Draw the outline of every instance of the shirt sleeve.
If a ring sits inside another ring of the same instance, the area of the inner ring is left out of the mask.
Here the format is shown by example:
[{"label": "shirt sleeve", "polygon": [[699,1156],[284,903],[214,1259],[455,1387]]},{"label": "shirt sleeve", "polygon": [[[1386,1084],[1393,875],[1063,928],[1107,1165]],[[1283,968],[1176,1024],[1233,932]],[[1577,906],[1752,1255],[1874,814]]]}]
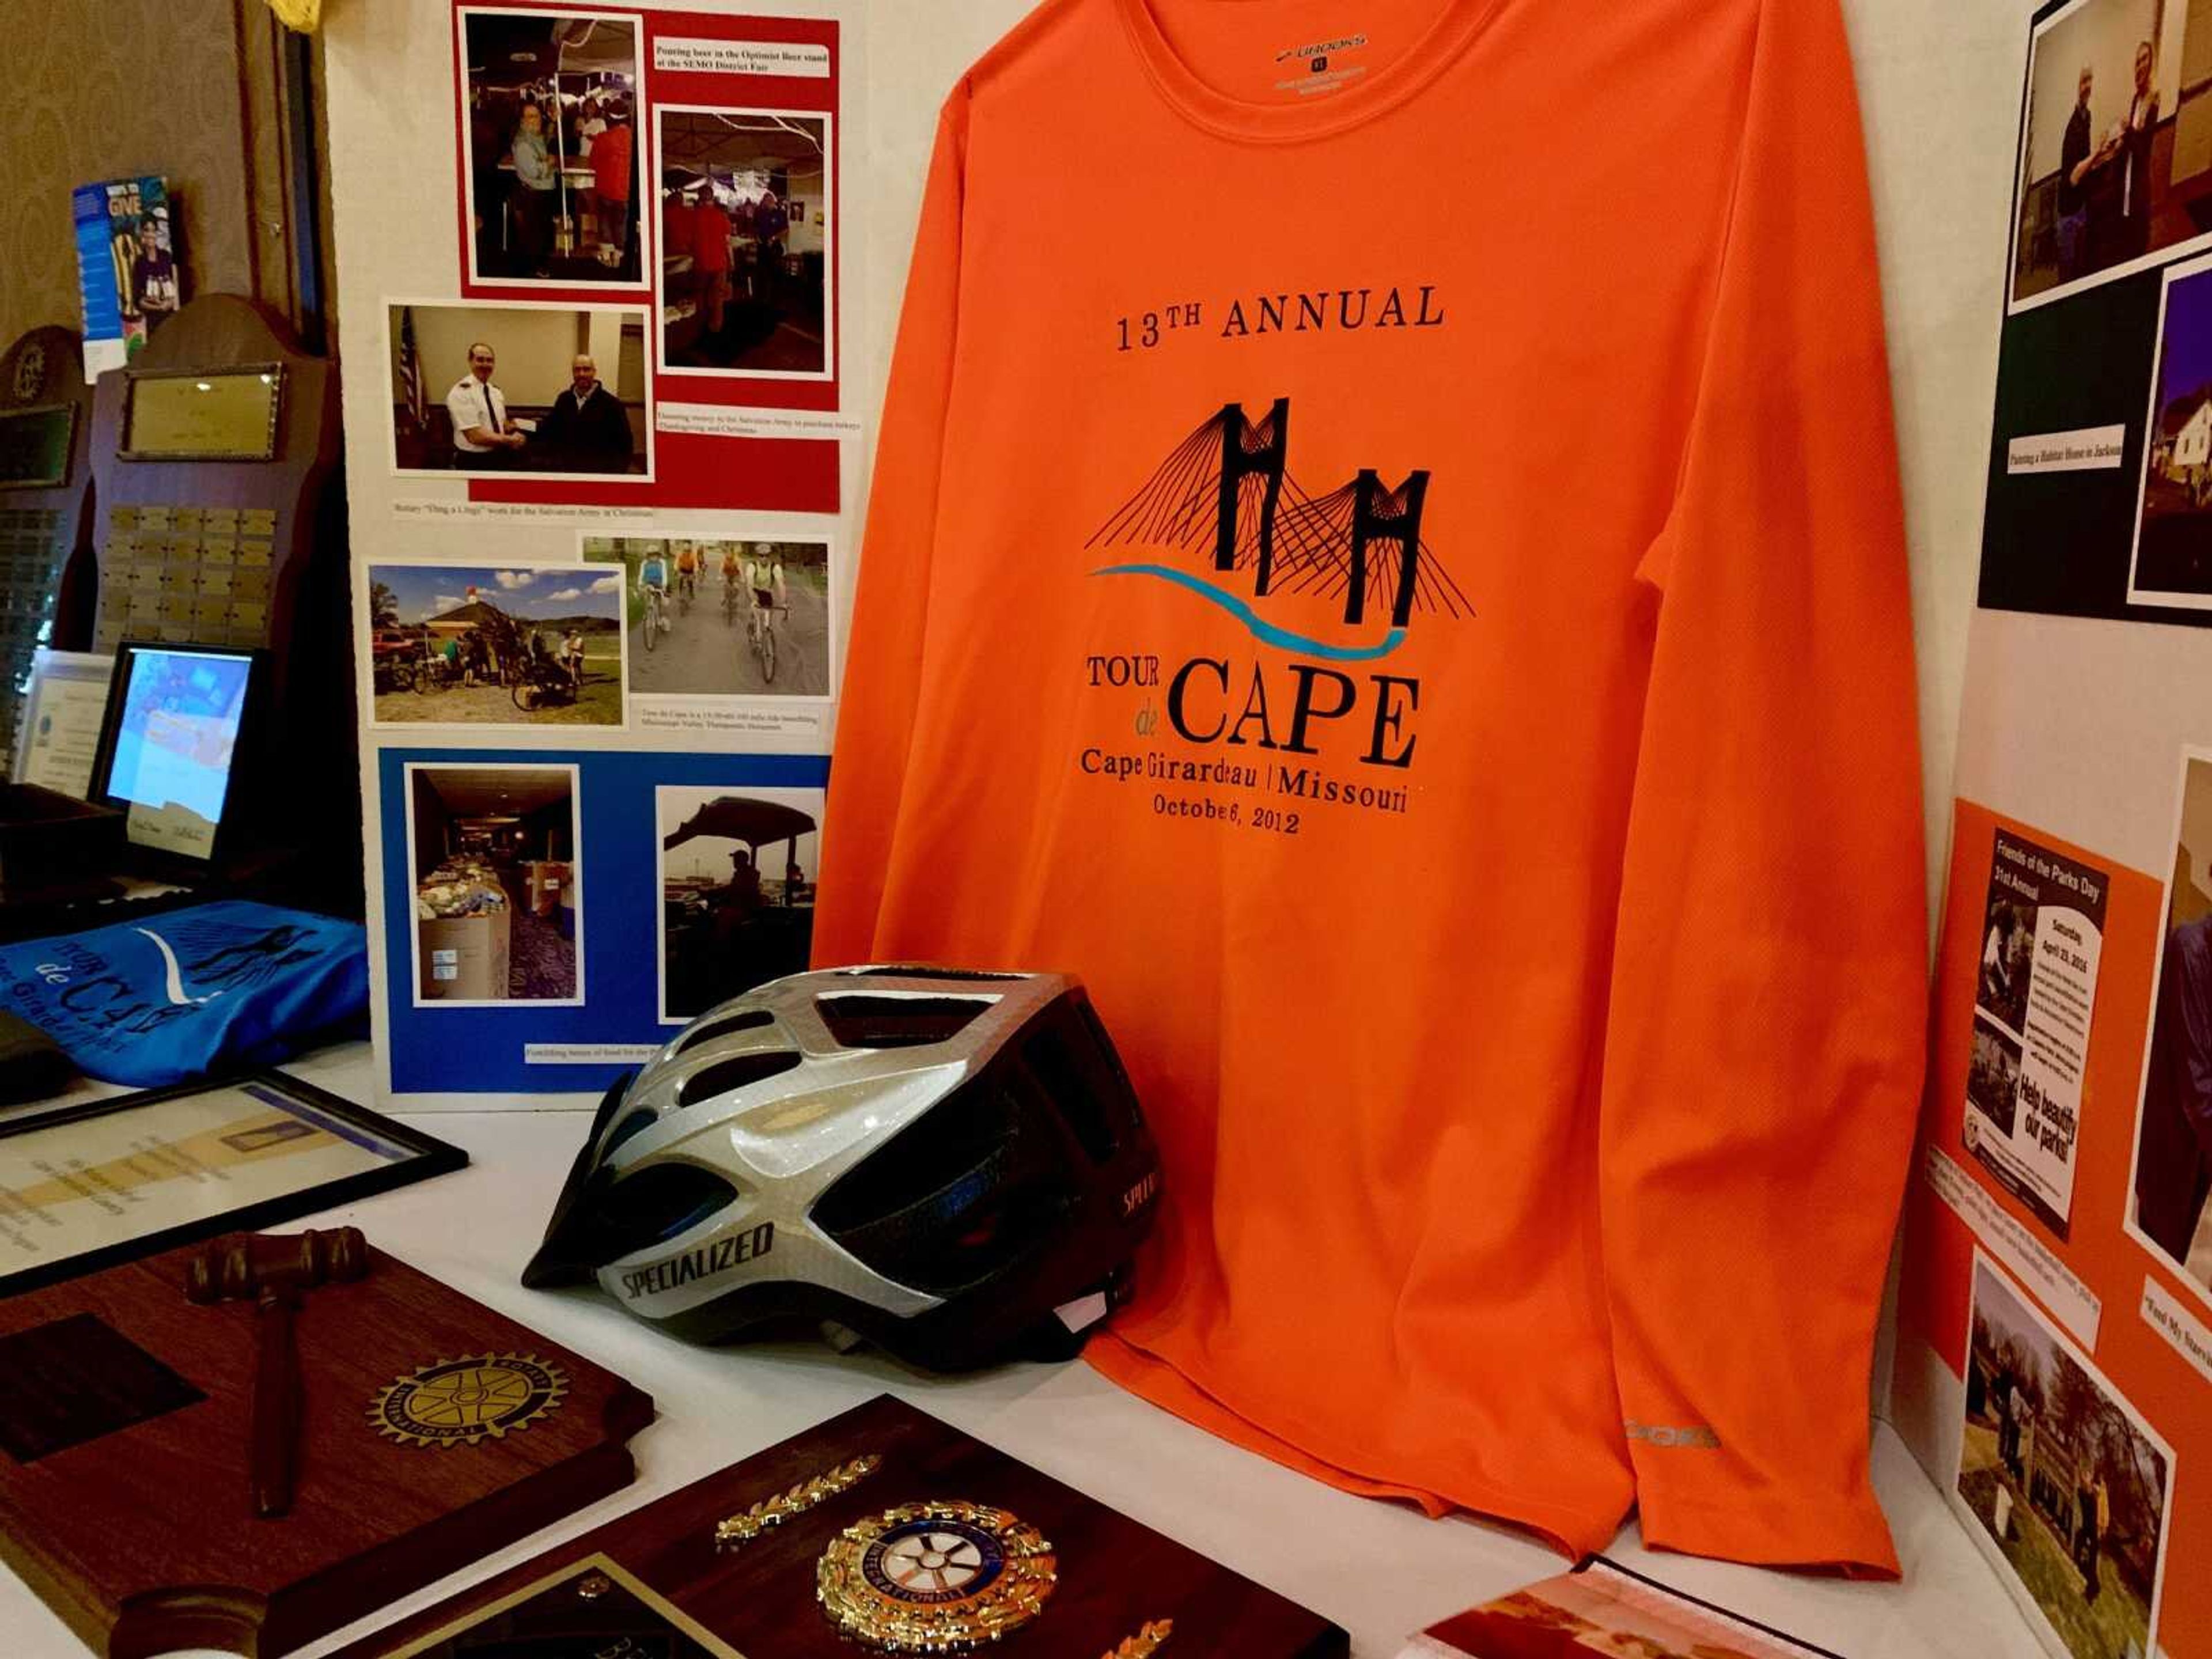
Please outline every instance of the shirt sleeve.
[{"label": "shirt sleeve", "polygon": [[853,963],[872,956],[922,673],[945,428],[957,353],[968,93],[964,82],[951,95],[940,115],[882,416],[836,738],[812,951],[817,965]]},{"label": "shirt sleeve", "polygon": [[1603,1249],[1624,1427],[1648,1545],[1747,1561],[1893,1576],[1897,1559],[1869,1480],[1872,1346],[1924,1064],[1927,908],[1910,599],[1872,219],[1852,72],[1837,0],[1764,0],[1752,55],[1745,119],[1675,503],[1639,569],[1655,598],[1651,663],[1622,877],[1598,1135]]},{"label": "shirt sleeve", "polygon": [[457,386],[447,395],[446,405],[453,429],[457,440],[471,429],[483,426],[484,420],[480,404],[463,388]]}]

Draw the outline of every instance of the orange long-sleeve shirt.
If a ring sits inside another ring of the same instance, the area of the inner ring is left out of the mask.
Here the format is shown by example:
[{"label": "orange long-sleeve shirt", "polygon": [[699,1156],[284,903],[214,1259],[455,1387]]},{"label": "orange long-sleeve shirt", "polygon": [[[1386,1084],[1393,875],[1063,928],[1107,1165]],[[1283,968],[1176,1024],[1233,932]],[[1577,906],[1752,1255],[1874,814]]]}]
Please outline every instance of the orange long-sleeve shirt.
[{"label": "orange long-sleeve shirt", "polygon": [[1633,1503],[1652,1544],[1751,1560],[1894,1570],[1866,1471],[1870,1344],[1923,1059],[1925,916],[1908,598],[1871,224],[1850,69],[1835,0],[1370,0],[1356,35],[1312,0],[1049,0],[959,86],[944,109],[882,428],[830,795],[816,955],[1069,968],[1087,978],[1149,1108],[1168,1175],[1161,1235],[1095,1364],[1173,1411],[1345,1486],[1511,1517],[1577,1551],[1601,1546]]}]

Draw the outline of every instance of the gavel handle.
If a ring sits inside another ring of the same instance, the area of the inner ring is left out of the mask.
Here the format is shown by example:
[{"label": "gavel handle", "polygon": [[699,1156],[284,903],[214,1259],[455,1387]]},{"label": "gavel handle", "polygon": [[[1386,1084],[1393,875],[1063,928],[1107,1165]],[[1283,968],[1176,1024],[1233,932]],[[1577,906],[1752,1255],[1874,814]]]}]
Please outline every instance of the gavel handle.
[{"label": "gavel handle", "polygon": [[258,1301],[258,1352],[251,1431],[251,1480],[255,1514],[264,1518],[281,1516],[289,1512],[294,1492],[294,1465],[300,1410],[293,1328],[295,1299],[288,1288],[264,1287]]}]

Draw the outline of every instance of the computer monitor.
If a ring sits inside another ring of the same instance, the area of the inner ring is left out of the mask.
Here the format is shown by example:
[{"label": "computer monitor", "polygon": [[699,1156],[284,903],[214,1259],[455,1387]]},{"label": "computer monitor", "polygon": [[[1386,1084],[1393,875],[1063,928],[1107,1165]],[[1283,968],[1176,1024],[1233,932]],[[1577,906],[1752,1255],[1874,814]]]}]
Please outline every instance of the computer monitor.
[{"label": "computer monitor", "polygon": [[128,842],[148,854],[201,869],[211,867],[236,817],[242,793],[240,759],[248,750],[266,653],[257,649],[128,641],[119,645],[93,775],[91,799],[125,811]]}]

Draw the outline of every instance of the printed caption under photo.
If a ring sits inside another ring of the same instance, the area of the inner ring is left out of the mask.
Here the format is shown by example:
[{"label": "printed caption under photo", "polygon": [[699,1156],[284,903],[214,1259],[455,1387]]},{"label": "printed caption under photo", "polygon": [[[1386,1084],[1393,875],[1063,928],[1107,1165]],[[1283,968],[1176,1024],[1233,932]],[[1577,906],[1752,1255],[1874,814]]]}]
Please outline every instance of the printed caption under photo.
[{"label": "printed caption under photo", "polygon": [[615,523],[635,522],[641,516],[639,507],[609,507],[533,503],[484,502],[459,498],[448,500],[404,500],[392,502],[392,513],[396,519],[449,520],[459,522],[512,521],[542,525],[549,520],[586,520]]},{"label": "printed caption under photo", "polygon": [[2008,474],[2014,476],[2056,472],[2119,469],[2122,465],[2127,429],[2124,424],[2050,434],[2026,435],[2012,438],[2008,444]]},{"label": "printed caption under photo", "polygon": [[523,1058],[526,1065],[588,1065],[608,1064],[634,1065],[649,1062],[660,1052],[660,1044],[573,1043],[525,1043]]},{"label": "printed caption under photo", "polygon": [[653,42],[653,67],[658,71],[783,76],[795,78],[827,79],[830,76],[830,52],[828,45],[798,42],[746,41],[696,38],[661,38]]},{"label": "printed caption under photo", "polygon": [[823,729],[823,715],[819,708],[787,708],[757,706],[725,706],[722,702],[669,703],[640,698],[632,702],[631,727],[636,732],[762,737],[819,741]]},{"label": "printed caption under photo", "polygon": [[830,411],[672,403],[654,405],[654,428],[663,434],[749,439],[836,439],[860,436],[864,428],[859,417]]},{"label": "printed caption under photo", "polygon": [[2047,1308],[2085,1349],[2094,1353],[2101,1320],[2101,1301],[2085,1282],[2008,1212],[1960,1165],[1932,1145],[1925,1149],[1924,1175],[1936,1194],[1968,1227],[1972,1233],[2026,1285],[2032,1288]]},{"label": "printed caption under photo", "polygon": [[2208,1382],[2212,1382],[2212,1332],[2154,1278],[2146,1276],[2139,1311],[2143,1322],[2166,1342]]}]

